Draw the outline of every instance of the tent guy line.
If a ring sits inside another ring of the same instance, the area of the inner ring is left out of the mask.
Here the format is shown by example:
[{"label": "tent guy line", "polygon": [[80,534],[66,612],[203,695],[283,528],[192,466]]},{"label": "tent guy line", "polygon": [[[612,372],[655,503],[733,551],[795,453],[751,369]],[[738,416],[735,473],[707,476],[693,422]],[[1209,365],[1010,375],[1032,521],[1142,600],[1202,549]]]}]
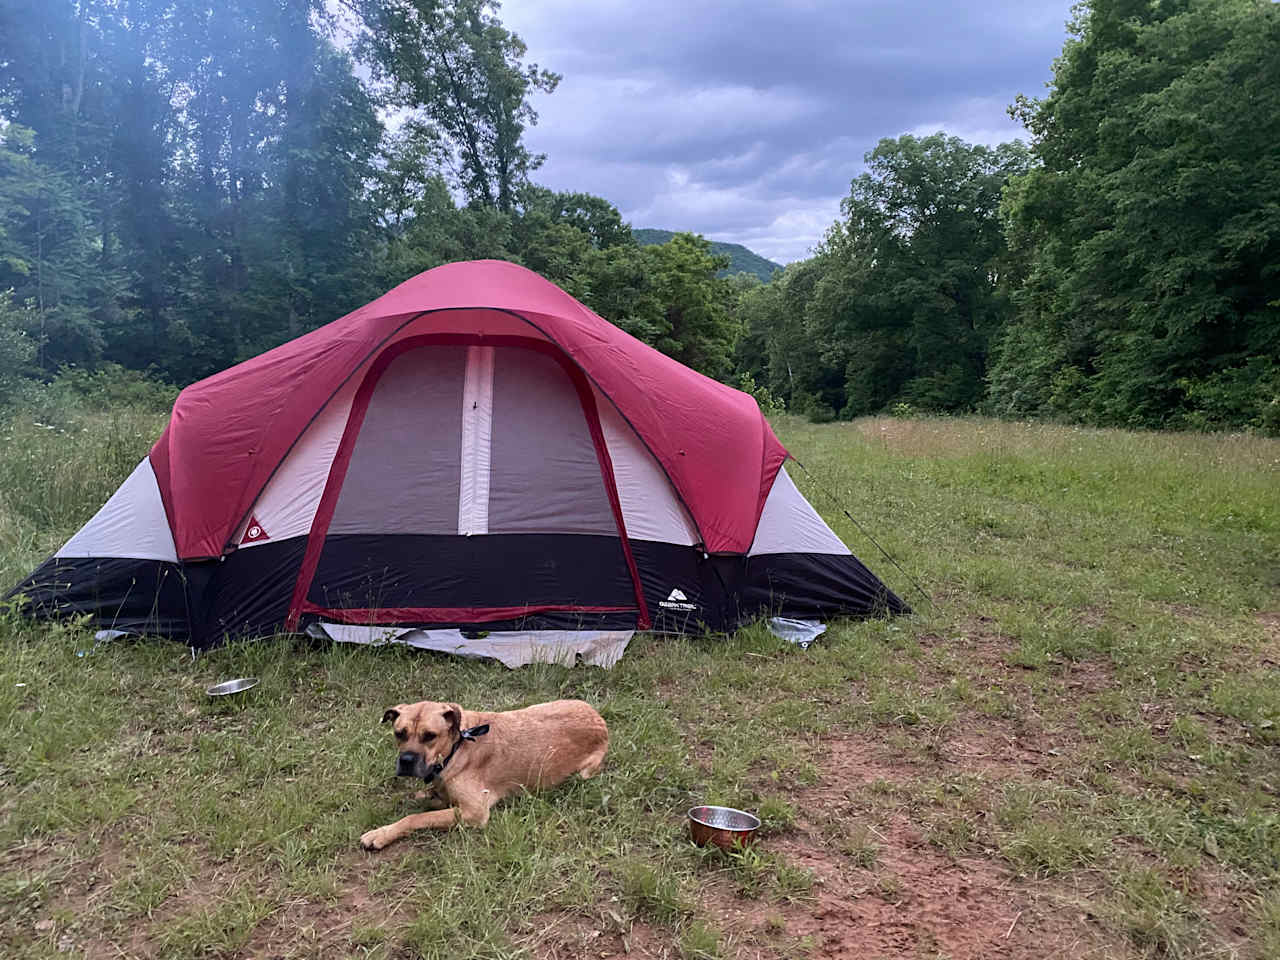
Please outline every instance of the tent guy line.
[{"label": "tent guy line", "polygon": [[932,606],[932,599],[923,588],[915,577],[908,573],[888,551],[879,543],[866,527],[851,514],[841,501],[836,498],[801,461],[793,455],[789,458],[798,465],[811,480],[814,484],[877,549],[915,588],[926,602]]}]

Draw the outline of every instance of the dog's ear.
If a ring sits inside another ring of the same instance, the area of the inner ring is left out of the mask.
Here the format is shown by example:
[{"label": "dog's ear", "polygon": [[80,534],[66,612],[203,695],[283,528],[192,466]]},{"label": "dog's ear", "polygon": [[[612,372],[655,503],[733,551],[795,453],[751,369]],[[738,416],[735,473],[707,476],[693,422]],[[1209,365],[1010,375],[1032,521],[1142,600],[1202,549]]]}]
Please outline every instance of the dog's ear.
[{"label": "dog's ear", "polygon": [[383,724],[394,721],[400,714],[400,710],[397,708],[389,708],[384,713],[381,720]]},{"label": "dog's ear", "polygon": [[462,715],[462,708],[456,704],[447,704],[442,716],[449,725],[451,734],[455,736],[459,734],[461,729]]}]

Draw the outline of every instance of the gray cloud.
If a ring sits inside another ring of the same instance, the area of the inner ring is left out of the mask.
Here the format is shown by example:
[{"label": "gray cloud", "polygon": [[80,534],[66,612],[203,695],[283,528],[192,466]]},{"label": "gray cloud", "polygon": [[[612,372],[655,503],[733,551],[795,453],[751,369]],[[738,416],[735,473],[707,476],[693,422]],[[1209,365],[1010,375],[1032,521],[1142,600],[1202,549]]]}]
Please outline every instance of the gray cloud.
[{"label": "gray cloud", "polygon": [[968,140],[993,143],[1023,135],[1004,110],[1018,93],[1039,95],[1064,41],[1071,0],[971,0],[961,5],[938,0],[908,0],[894,4],[864,0],[763,0],[735,2],[596,0],[509,0],[500,15],[527,42],[530,59],[565,76],[557,92],[535,101],[542,120],[528,135],[529,146],[549,157],[536,179],[556,189],[583,190],[609,198],[635,226],[689,229],[743,244],[782,262],[804,257],[839,213],[839,201],[863,167],[862,156],[882,138],[941,129]]}]

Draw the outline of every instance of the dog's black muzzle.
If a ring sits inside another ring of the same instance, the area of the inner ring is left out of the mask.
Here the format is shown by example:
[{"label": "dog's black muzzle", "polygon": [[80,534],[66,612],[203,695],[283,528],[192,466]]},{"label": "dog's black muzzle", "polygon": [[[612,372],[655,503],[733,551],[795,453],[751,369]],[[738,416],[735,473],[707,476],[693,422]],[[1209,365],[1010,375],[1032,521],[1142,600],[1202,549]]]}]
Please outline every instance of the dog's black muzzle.
[{"label": "dog's black muzzle", "polygon": [[416,752],[407,751],[399,754],[398,756],[396,776],[416,777],[421,775],[418,770],[421,759],[420,755]]}]

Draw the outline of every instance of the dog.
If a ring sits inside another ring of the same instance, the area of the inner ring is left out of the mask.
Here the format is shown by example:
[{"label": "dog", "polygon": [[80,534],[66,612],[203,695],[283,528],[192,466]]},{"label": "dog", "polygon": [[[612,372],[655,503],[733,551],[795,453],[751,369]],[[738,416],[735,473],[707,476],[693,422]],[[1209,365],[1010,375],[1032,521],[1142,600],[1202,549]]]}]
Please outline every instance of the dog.
[{"label": "dog", "polygon": [[577,772],[585,780],[597,775],[610,744],[607,725],[596,709],[580,700],[560,700],[505,712],[464,711],[458,704],[428,701],[398,705],[384,711],[382,723],[392,723],[399,750],[395,774],[422,779],[447,804],[447,808],[407,816],[396,822],[364,833],[359,840],[366,850],[379,850],[418,829],[448,829],[459,823],[480,827],[488,823],[491,806],[515,792],[554,787]]}]

